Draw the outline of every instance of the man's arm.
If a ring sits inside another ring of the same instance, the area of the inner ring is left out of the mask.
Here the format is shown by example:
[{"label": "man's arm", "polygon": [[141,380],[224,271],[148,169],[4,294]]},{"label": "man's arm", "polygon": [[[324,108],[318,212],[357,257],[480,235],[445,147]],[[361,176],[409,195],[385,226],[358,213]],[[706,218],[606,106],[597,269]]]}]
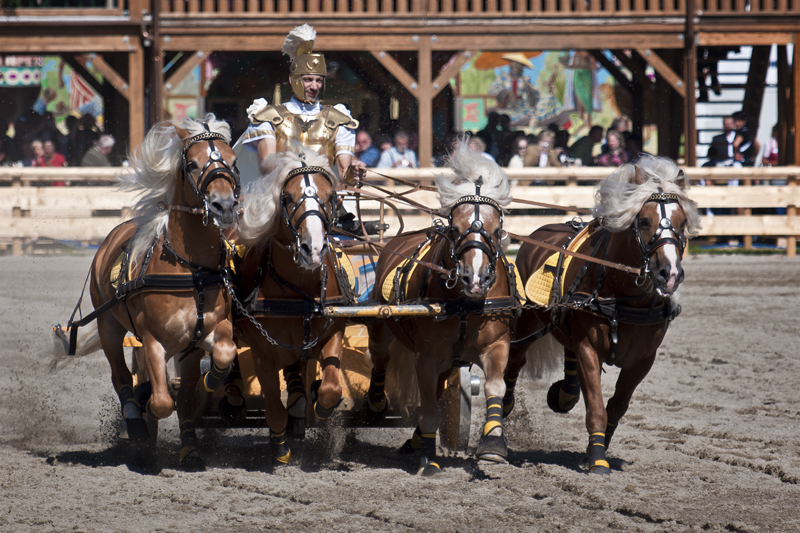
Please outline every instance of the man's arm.
[{"label": "man's arm", "polygon": [[[366,166],[364,162],[360,161],[353,162],[352,154],[346,153],[341,153],[336,156],[336,163],[338,174],[341,180],[353,185],[352,180],[359,183],[363,180],[366,174]],[[351,174],[348,176],[348,170]]]},{"label": "man's arm", "polygon": [[257,143],[257,149],[259,164],[259,169],[263,176],[264,175],[268,174],[270,170],[267,165],[267,158],[276,152],[277,146],[277,142],[275,137],[270,136],[260,139]]}]

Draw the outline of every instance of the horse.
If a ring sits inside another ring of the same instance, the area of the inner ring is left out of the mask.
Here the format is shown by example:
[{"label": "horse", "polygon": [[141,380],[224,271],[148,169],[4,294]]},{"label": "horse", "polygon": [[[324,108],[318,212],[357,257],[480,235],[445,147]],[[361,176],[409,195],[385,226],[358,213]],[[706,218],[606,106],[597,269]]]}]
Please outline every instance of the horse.
[{"label": "horse", "polygon": [[[678,289],[685,276],[681,261],[689,237],[698,233],[699,219],[696,204],[687,196],[688,182],[683,171],[667,158],[643,157],[639,162],[622,166],[600,183],[595,195],[594,221],[581,232],[572,224],[547,225],[533,232],[529,239],[562,247],[612,263],[637,267],[641,270],[637,276],[599,263],[573,258],[566,265],[565,254],[558,254],[558,260],[545,248],[526,242],[521,245],[516,262],[522,280],[533,280],[530,276],[548,276],[541,307],[526,309],[516,321],[505,379],[507,392],[503,402],[506,417],[514,407],[514,389],[517,378],[527,360],[545,369],[560,356],[556,351],[538,350],[534,341],[550,333],[563,347],[564,379],[552,384],[547,396],[548,407],[559,413],[570,412],[583,392],[589,441],[587,453],[589,473],[611,474],[606,452],[618,423],[626,412],[634,391],[651,369],[670,322],[681,312],[677,303]],[[614,393],[604,409],[601,385],[602,364],[613,365],[621,368]],[[525,286],[528,297],[535,300],[533,285],[528,281]]]},{"label": "horse", "polygon": [[436,178],[442,214],[448,219],[447,225],[435,224],[432,229],[402,234],[391,239],[381,253],[376,268],[376,282],[371,299],[383,303],[444,303],[445,316],[382,320],[369,326],[369,349],[373,365],[367,397],[367,408],[378,416],[388,409],[385,391],[386,371],[391,358],[390,345],[395,338],[408,350],[413,352],[420,399],[417,427],[412,437],[400,450],[404,453],[421,453],[419,475],[432,476],[442,472],[436,458],[436,435],[440,416],[437,400],[441,395],[444,383],[455,367],[472,363],[480,365],[486,376],[487,419],[476,453],[479,458],[495,461],[505,461],[507,449],[503,433],[501,400],[506,392],[503,377],[509,351],[511,311],[519,306],[513,267],[504,256],[503,206],[511,202],[508,179],[500,167],[468,148],[462,141],[448,160],[453,176],[440,175]]},{"label": "horse", "polygon": [[[242,297],[235,310],[237,334],[252,350],[254,367],[266,405],[265,418],[270,431],[273,458],[280,465],[293,461],[286,437],[291,415],[293,422],[301,422],[299,429],[292,427],[290,433],[303,432],[308,397],[299,369],[312,358],[319,359],[322,369],[322,379],[314,381],[310,388],[313,414],[320,422],[329,419],[341,401],[342,388],[338,380],[346,319],[326,319],[322,314],[326,306],[352,304],[353,298],[348,279],[330,237],[331,230],[336,220],[338,180],[332,171],[326,157],[297,143],[268,159],[269,174],[248,186],[243,197],[243,213],[236,225],[236,242],[248,246],[239,266],[237,292]],[[282,368],[287,385],[287,406],[282,404],[279,372]]]},{"label": "horse", "polygon": [[[91,339],[98,340],[111,367],[112,383],[120,401],[124,422],[120,437],[132,441],[142,441],[150,437],[146,423],[170,416],[176,406],[168,388],[166,363],[174,356],[181,358],[192,354],[194,363],[199,367],[197,355],[203,350],[210,352],[213,360],[212,370],[204,376],[205,387],[212,389],[221,387],[236,353],[230,310],[230,299],[223,285],[228,254],[221,231],[234,223],[238,213],[240,184],[235,154],[229,146],[230,130],[228,124],[208,114],[203,121],[188,119],[181,123],[162,122],[154,126],[131,158],[132,173],[120,176],[122,188],[144,192],[134,207],[136,217],[114,228],[99,248],[91,265],[90,296],[96,311],[79,322],[71,322],[71,353],[91,351]],[[192,419],[195,391],[189,387],[181,387],[177,399],[182,445],[179,463],[188,470],[203,469],[204,464],[196,448],[196,436]],[[140,360],[151,381],[133,386],[132,375],[124,359],[123,338],[130,331],[141,341]],[[88,325],[89,332],[84,332],[82,346],[76,346],[78,326]]]}]

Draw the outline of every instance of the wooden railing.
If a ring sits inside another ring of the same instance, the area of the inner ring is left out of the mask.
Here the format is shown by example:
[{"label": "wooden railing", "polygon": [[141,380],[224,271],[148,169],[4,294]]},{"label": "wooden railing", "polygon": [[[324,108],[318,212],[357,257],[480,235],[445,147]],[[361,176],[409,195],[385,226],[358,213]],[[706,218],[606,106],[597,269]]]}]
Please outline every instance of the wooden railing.
[{"label": "wooden railing", "polygon": [[151,1],[159,0],[113,0],[109,2],[105,0],[68,0],[57,7],[51,7],[47,4],[40,6],[33,0],[21,0],[19,5],[0,10],[0,17],[11,14],[15,17],[26,17],[57,18],[61,19],[73,17],[77,19],[85,17],[124,17],[133,21],[139,21],[151,11]]},{"label": "wooden railing", "polygon": [[[92,243],[100,242],[115,226],[125,220],[136,195],[119,191],[112,185],[115,173],[125,169],[70,169],[0,168],[0,250],[10,250],[20,256],[31,241],[44,238]],[[800,189],[797,184],[800,167],[774,167],[751,169],[687,169],[691,180],[705,179],[708,186],[692,186],[690,196],[701,207],[701,236],[752,236],[787,237],[787,255],[795,255],[796,237],[800,235],[800,219],[795,208],[800,204]],[[594,185],[608,175],[608,170],[600,168],[576,168],[572,169],[525,169],[507,172],[513,183],[512,194],[515,198],[589,209],[594,203]],[[507,230],[520,234],[527,234],[544,224],[565,221],[573,215],[539,210],[528,205],[512,203],[506,218]],[[408,169],[385,171],[386,175],[429,183],[441,169]],[[411,208],[402,208],[406,231],[430,226],[430,218]],[[438,206],[437,193],[420,191],[412,194],[412,198],[426,205]],[[365,203],[363,207],[365,219],[376,219],[379,207]],[[715,209],[742,210],[742,214],[706,215],[705,208]],[[753,214],[752,209],[785,209],[785,214]],[[395,232],[398,227],[397,218],[387,210],[385,220]],[[731,179],[739,179],[739,187],[726,186]],[[51,186],[50,182],[67,182],[69,187]],[[407,188],[389,186],[390,189],[403,190]],[[713,186],[714,181],[724,186]]]}]

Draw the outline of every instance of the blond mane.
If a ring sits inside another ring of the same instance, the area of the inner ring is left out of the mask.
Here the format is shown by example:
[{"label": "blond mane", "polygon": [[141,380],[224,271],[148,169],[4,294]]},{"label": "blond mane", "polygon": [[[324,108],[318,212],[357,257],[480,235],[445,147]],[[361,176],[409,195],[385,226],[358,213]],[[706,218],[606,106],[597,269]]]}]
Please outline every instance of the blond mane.
[{"label": "blond mane", "polygon": [[446,215],[457,201],[464,196],[476,194],[476,182],[482,177],[482,184],[480,194],[490,198],[502,206],[506,206],[511,202],[510,187],[507,176],[499,165],[468,147],[468,137],[460,138],[457,148],[448,158],[447,166],[453,170],[454,175],[439,174],[435,179],[438,190],[442,213]]}]

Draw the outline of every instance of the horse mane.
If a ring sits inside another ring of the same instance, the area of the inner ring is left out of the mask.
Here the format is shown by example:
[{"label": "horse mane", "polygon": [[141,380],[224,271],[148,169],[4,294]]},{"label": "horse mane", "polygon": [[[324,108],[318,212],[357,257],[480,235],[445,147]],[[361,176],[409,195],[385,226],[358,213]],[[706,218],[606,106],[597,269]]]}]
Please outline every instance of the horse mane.
[{"label": "horse mane", "polygon": [[[159,203],[170,204],[174,197],[177,180],[176,173],[180,171],[182,158],[183,146],[172,121],[164,121],[157,124],[149,131],[141,145],[130,154],[129,161],[133,172],[117,175],[121,190],[142,192],[142,194],[132,207],[133,215],[141,219],[132,243],[131,254],[134,264],[156,237],[165,233],[169,211],[159,211],[157,207]],[[190,137],[206,131],[204,123],[208,125],[210,131],[221,134],[225,137],[226,142],[230,142],[230,126],[224,121],[218,119],[210,112],[201,120],[186,118],[176,125],[187,131]]]},{"label": "horse mane", "polygon": [[[615,233],[627,229],[633,224],[635,218],[650,195],[659,191],[676,194],[680,205],[686,216],[686,234],[690,237],[695,236],[701,227],[696,203],[687,196],[689,185],[688,176],[683,176],[686,186],[683,190],[679,183],[680,169],[672,160],[663,157],[643,156],[636,164],[626,164],[621,166],[599,184],[595,193],[596,204],[593,210],[593,216],[600,219],[603,228]],[[642,185],[636,184],[634,180],[637,166],[645,181]]]},{"label": "horse mane", "polygon": [[280,196],[290,171],[305,165],[322,167],[334,178],[334,188],[338,187],[338,181],[330,166],[327,157],[297,143],[291,143],[284,152],[276,153],[269,156],[266,167],[272,169],[267,175],[249,184],[243,193],[241,199],[243,213],[239,216],[237,224],[237,231],[242,243],[250,245],[255,244],[264,238],[273,235],[277,230],[278,223],[280,219]]},{"label": "horse mane", "polygon": [[493,200],[502,206],[508,205],[511,201],[509,180],[502,168],[493,161],[474,151],[468,147],[469,136],[458,139],[458,145],[454,152],[448,157],[447,166],[453,170],[454,175],[439,174],[435,179],[438,190],[442,213],[446,215],[459,199],[476,193],[476,187],[475,183],[481,177],[483,181],[480,194]]}]

